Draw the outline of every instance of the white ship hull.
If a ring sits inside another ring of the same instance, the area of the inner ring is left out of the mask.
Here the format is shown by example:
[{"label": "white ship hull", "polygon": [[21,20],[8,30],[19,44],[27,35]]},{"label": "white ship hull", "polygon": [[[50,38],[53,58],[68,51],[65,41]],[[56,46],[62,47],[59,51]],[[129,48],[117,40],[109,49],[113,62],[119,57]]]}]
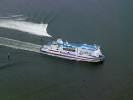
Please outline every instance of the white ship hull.
[{"label": "white ship hull", "polygon": [[104,60],[104,56],[99,57],[95,57],[91,56],[85,57],[74,55],[69,54],[71,53],[66,53],[55,50],[50,50],[42,48],[40,49],[41,53],[48,55],[57,57],[71,60],[79,61],[92,62],[100,62]]}]

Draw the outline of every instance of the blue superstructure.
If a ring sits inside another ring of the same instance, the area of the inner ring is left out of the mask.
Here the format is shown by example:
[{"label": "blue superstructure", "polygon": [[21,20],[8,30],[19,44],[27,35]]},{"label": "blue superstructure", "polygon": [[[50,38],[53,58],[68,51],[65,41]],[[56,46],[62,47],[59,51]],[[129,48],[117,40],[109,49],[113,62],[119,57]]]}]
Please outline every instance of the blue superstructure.
[{"label": "blue superstructure", "polygon": [[96,44],[91,45],[85,44],[71,43],[66,42],[68,41],[64,42],[60,39],[58,39],[57,42],[58,44],[63,46],[66,47],[78,48],[90,50],[94,51],[98,49],[99,45],[98,47]]},{"label": "blue superstructure", "polygon": [[94,51],[97,50],[97,46],[94,44],[95,45],[82,44],[70,43],[68,45],[73,47],[76,48],[86,49]]}]

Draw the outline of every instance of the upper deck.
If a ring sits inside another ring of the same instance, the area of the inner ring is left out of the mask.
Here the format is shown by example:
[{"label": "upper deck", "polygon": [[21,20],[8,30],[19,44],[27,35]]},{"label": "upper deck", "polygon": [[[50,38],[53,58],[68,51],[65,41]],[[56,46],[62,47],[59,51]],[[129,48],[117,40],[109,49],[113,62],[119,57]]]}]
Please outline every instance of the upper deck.
[{"label": "upper deck", "polygon": [[66,48],[77,48],[84,49],[88,50],[95,51],[100,47],[95,44],[92,45],[84,44],[70,43],[66,42],[68,41],[64,42],[63,43],[62,39],[57,39],[57,41],[49,42],[48,45],[57,45],[62,46]]}]

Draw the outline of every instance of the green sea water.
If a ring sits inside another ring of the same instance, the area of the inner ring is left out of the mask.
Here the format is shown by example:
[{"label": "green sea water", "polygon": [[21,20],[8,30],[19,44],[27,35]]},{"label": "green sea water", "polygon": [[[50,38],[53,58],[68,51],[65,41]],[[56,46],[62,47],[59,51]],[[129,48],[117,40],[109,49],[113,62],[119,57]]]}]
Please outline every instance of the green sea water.
[{"label": "green sea water", "polygon": [[[58,38],[62,38],[69,41],[79,43],[86,43],[91,44],[95,43],[100,45],[103,53],[106,57],[104,63],[100,64],[81,62],[71,61],[63,59],[48,56],[27,51],[13,49],[8,47],[0,46],[0,100],[133,100],[133,70],[132,55],[133,47],[132,42],[133,38],[133,24],[132,1],[120,0],[81,0],[39,0],[0,0],[0,17],[12,15],[23,15],[28,17],[27,21],[38,23],[48,23],[48,27],[47,30],[49,34],[53,36],[54,39]],[[0,28],[0,37],[4,37],[19,40],[33,43],[42,45],[41,38],[45,41],[50,39],[46,37],[43,38],[38,36],[27,34],[26,32],[22,32],[14,30],[4,28]],[[11,55],[8,61],[8,52]]]}]

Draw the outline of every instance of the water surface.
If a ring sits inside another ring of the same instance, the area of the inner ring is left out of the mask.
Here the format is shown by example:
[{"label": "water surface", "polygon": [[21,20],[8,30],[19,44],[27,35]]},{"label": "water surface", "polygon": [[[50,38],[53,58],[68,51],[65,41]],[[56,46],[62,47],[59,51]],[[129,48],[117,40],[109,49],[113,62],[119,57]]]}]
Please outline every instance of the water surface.
[{"label": "water surface", "polygon": [[[132,53],[133,49],[132,42],[132,36],[133,31],[132,26],[133,19],[132,8],[132,1],[120,0],[81,0],[69,0],[65,1],[59,0],[22,0],[24,1],[16,0],[0,0],[0,16],[19,15],[23,15],[29,18],[26,20],[36,23],[49,23],[47,32],[55,38],[59,38],[59,37],[72,42],[93,44],[94,43],[99,44],[106,58],[104,64],[96,64],[81,62],[71,61],[48,56],[26,51],[12,49],[0,45],[0,99],[5,100],[133,100],[132,92],[133,94],[133,74]],[[40,44],[41,37],[33,35],[28,34],[25,32],[20,32],[15,30],[0,28],[0,36],[33,43]],[[9,51],[11,55],[10,61],[7,60],[7,55]],[[43,41],[48,40],[48,38],[43,38]]]}]

